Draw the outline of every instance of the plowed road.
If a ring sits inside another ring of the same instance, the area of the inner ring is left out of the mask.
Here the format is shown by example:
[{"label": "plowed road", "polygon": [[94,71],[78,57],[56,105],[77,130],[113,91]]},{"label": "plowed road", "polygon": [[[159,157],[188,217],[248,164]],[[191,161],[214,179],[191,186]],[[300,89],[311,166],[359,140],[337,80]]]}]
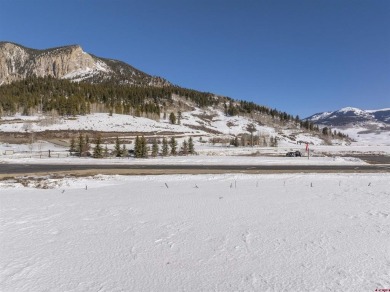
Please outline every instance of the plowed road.
[{"label": "plowed road", "polygon": [[390,172],[390,165],[379,164],[357,165],[82,165],[76,164],[72,165],[68,164],[0,164],[0,173],[1,177],[10,177],[18,175],[30,175],[34,174],[38,175],[55,174],[85,175],[100,174],[127,174],[131,175],[163,174],[196,174],[219,173],[306,173],[341,173],[346,172],[351,173],[374,172]]}]

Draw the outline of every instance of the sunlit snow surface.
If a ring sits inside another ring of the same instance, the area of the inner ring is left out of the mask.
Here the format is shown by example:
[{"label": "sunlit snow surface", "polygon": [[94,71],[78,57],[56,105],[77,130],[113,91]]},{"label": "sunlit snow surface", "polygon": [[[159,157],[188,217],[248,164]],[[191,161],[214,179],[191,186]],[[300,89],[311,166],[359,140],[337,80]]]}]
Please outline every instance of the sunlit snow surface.
[{"label": "sunlit snow surface", "polygon": [[[390,174],[298,174],[258,175],[228,174],[223,175],[123,176],[99,176],[92,178],[44,179],[40,182],[31,180],[26,188],[17,181],[0,181],[0,291],[370,291],[390,287]],[[49,189],[38,189],[33,186],[39,185]]]}]

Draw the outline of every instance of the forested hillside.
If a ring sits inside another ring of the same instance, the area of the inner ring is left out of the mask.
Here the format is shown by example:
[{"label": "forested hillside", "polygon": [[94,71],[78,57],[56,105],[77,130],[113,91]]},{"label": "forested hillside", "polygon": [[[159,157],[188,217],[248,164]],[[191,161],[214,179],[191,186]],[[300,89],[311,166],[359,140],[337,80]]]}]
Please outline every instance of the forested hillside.
[{"label": "forested hillside", "polygon": [[229,116],[250,114],[254,112],[269,115],[282,121],[293,121],[308,129],[315,129],[312,123],[300,121],[298,116],[294,117],[286,113],[247,101],[236,101],[230,98],[170,85],[161,87],[120,85],[108,82],[96,84],[85,82],[73,82],[68,80],[49,77],[31,77],[24,80],[11,83],[0,87],[0,115],[10,115],[20,112],[26,115],[31,115],[37,112],[50,113],[55,113],[62,116],[68,116],[83,115],[94,112],[107,112],[123,114],[130,114],[135,116],[146,115],[154,115],[158,117],[164,108],[171,106],[177,107],[180,105],[174,104],[173,95],[191,102],[195,106],[201,108],[210,106],[219,107]]}]

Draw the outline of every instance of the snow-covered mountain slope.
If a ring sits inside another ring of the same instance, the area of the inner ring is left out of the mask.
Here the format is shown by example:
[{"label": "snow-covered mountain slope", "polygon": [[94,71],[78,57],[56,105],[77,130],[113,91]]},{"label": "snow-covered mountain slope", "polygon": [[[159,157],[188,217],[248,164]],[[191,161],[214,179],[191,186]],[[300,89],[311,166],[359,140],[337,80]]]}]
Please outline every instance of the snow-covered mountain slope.
[{"label": "snow-covered mountain slope", "polygon": [[20,45],[8,42],[0,42],[0,85],[6,84],[33,76],[44,77],[51,76],[55,78],[68,79],[75,81],[85,81],[97,83],[104,81],[114,82],[119,84],[160,86],[169,84],[170,83],[162,78],[151,76],[121,61],[100,58],[86,52],[78,45],[74,45],[48,49],[44,50],[38,50],[24,47]]},{"label": "snow-covered mountain slope", "polygon": [[[193,111],[183,112],[180,124],[171,124],[168,119],[161,118],[159,122],[146,118],[129,115],[98,113],[81,116],[71,117],[59,117],[51,121],[50,117],[38,116],[23,116],[19,114],[11,117],[3,117],[0,126],[0,131],[7,132],[23,132],[27,131],[40,132],[49,130],[54,131],[68,130],[83,131],[120,132],[136,132],[151,133],[170,132],[174,133],[203,134],[213,133],[218,134],[227,134],[236,135],[246,132],[246,126],[254,121],[244,117],[226,117],[219,111],[194,109]],[[257,126],[256,129],[270,134],[275,133],[275,129],[264,126]]]},{"label": "snow-covered mountain slope", "polygon": [[[255,145],[271,146],[275,139],[278,145],[296,145],[300,141],[316,145],[326,144],[322,137],[297,127],[274,125],[265,125],[255,121],[249,117],[241,116],[225,116],[222,111],[211,107],[203,109],[195,108],[191,110],[182,112],[181,124],[171,124],[168,118],[161,117],[158,121],[146,118],[129,115],[98,113],[72,117],[53,117],[37,115],[33,116],[24,116],[20,114],[8,117],[3,117],[0,121],[0,134],[11,136],[10,135],[28,136],[32,133],[37,136],[48,137],[48,132],[63,132],[65,136],[74,135],[78,132],[109,132],[114,136],[118,134],[132,137],[136,135],[143,135],[151,137],[160,137],[168,135],[201,137],[208,140],[214,138],[221,144],[221,140],[228,145],[230,140],[236,137],[246,136],[246,145],[250,140],[250,133],[247,128],[249,124],[254,126],[253,136],[256,137]],[[340,140],[336,144],[348,142]],[[58,133],[51,135],[58,137]]]},{"label": "snow-covered mountain slope", "polygon": [[305,119],[319,125],[329,127],[333,130],[340,131],[346,134],[353,139],[360,143],[374,145],[390,145],[390,108],[375,110],[364,110],[351,107],[347,107],[336,111],[319,113],[313,115]]},{"label": "snow-covered mountain slope", "polygon": [[331,112],[318,113],[308,117],[306,119],[315,123],[330,126],[337,127],[342,126],[346,126],[350,124],[357,124],[361,125],[366,124],[376,124],[380,127],[383,126],[390,125],[390,108],[375,110],[363,110],[356,108],[350,107],[346,107],[339,110]]}]

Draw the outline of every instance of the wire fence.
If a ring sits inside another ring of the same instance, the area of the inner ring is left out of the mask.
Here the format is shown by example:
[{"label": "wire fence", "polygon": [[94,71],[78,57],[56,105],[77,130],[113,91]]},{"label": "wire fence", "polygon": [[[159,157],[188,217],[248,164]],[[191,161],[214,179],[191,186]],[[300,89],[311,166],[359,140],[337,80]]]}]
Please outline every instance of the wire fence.
[{"label": "wire fence", "polygon": [[33,158],[37,159],[56,158],[65,158],[73,156],[67,151],[21,151],[15,152],[7,151],[2,153],[1,152],[3,158]]},{"label": "wire fence", "polygon": [[[54,151],[50,150],[40,151],[12,151],[8,150],[0,153],[0,157],[4,158],[13,159],[21,159],[26,158],[37,159],[60,158],[81,158],[77,153],[71,153],[68,151]],[[129,154],[129,155],[118,157],[111,153],[103,159],[129,159],[135,156]],[[92,157],[92,153],[89,153],[84,156],[84,154],[82,158]]]}]

